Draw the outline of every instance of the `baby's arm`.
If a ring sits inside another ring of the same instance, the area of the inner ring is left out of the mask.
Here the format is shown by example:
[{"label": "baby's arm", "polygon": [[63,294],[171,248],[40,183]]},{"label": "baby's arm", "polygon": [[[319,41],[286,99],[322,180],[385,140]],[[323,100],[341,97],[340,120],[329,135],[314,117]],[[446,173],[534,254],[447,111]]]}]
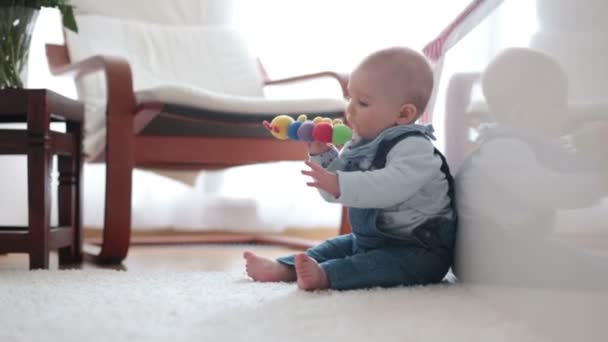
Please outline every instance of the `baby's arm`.
[{"label": "baby's arm", "polygon": [[397,204],[411,197],[440,172],[441,160],[434,155],[434,147],[428,140],[422,137],[411,137],[395,145],[388,154],[385,168],[369,171],[344,172],[337,171],[339,180],[340,196],[337,201],[349,207],[368,208],[386,208]]}]

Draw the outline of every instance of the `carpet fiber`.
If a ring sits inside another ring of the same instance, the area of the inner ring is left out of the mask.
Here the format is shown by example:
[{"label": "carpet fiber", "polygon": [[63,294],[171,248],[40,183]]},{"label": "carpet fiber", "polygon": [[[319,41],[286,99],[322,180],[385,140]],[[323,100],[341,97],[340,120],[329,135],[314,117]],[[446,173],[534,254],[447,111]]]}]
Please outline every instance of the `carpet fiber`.
[{"label": "carpet fiber", "polygon": [[520,322],[504,317],[471,293],[466,287],[455,283],[424,287],[360,290],[343,292],[333,291],[306,292],[298,290],[294,284],[278,283],[254,283],[241,273],[184,272],[145,273],[99,270],[75,271],[0,271],[0,341],[249,341],[381,341],[540,341]]}]

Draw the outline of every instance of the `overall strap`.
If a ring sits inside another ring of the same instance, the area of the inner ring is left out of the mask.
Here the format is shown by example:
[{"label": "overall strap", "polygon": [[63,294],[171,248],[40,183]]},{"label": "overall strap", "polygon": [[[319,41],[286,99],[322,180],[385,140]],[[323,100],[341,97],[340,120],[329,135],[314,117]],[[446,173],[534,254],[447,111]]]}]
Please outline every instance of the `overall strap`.
[{"label": "overall strap", "polygon": [[[386,158],[391,149],[399,142],[411,136],[419,136],[429,139],[422,132],[412,131],[413,132],[408,132],[391,139],[382,141],[379,145],[376,154],[372,163],[372,167],[375,169],[379,169],[385,167],[386,163]],[[448,194],[454,214],[456,213],[455,198],[455,189],[454,180],[449,169],[446,159],[442,153],[436,148],[434,148],[434,154],[439,156],[442,162],[440,169],[444,174],[448,183]]]}]

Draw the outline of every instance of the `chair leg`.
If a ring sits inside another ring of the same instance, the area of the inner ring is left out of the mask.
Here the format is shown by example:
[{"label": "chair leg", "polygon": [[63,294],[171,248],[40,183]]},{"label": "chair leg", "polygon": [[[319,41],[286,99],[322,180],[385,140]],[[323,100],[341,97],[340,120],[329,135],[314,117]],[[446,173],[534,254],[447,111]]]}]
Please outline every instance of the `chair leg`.
[{"label": "chair leg", "polygon": [[[126,174],[123,170],[113,168],[107,164],[106,179],[105,214],[102,245],[98,260],[100,263],[117,264],[122,262],[126,257],[130,243],[131,207],[131,196],[130,185],[131,173]],[[129,190],[121,186],[126,184],[126,178],[129,178]]]},{"label": "chair leg", "polygon": [[339,231],[339,235],[342,235],[351,233],[351,226],[348,217],[348,210],[346,207],[342,207],[342,214],[340,226]]},{"label": "chair leg", "polygon": [[107,115],[106,157],[106,186],[103,240],[100,253],[97,262],[109,264],[119,264],[126,258],[130,242],[131,230],[131,210],[132,172],[134,163],[133,142],[133,117],[131,113],[127,115]]}]

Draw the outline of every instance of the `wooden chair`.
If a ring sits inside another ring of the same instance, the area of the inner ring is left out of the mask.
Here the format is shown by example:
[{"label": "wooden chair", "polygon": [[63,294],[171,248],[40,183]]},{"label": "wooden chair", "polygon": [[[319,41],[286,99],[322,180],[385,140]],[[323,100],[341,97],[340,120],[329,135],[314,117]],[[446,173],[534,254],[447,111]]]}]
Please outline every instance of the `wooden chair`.
[{"label": "wooden chair", "polygon": [[[335,117],[343,117],[342,100],[300,101],[268,101],[260,97],[256,98],[222,93],[212,90],[167,85],[155,78],[152,91],[146,89],[138,75],[149,71],[145,61],[135,60],[133,51],[126,51],[129,47],[117,45],[110,47],[112,55],[106,55],[101,47],[97,52],[94,47],[88,56],[82,56],[82,47],[73,46],[77,41],[94,46],[99,35],[94,25],[117,24],[103,33],[103,41],[98,45],[105,47],[121,37],[106,37],[117,30],[132,29],[131,34],[139,30],[146,34],[140,38],[150,39],[150,34],[173,34],[182,28],[173,26],[165,28],[156,23],[151,23],[149,31],[141,16],[136,23],[128,18],[117,18],[99,9],[99,6],[113,7],[114,2],[72,1],[78,10],[77,18],[80,28],[79,35],[67,36],[65,45],[47,45],[46,50],[51,72],[56,75],[68,75],[74,77],[79,87],[79,97],[86,103],[88,94],[83,92],[91,74],[103,74],[106,91],[105,108],[105,118],[102,128],[106,133],[100,148],[87,156],[89,161],[106,163],[105,215],[102,247],[99,256],[99,262],[118,263],[126,257],[131,237],[131,201],[132,171],[134,167],[187,169],[221,168],[239,165],[274,161],[303,160],[307,158],[305,146],[300,143],[276,140],[262,127],[261,122],[277,115],[306,113]],[[262,81],[260,86],[282,84],[330,76],[338,82],[344,95],[346,91],[347,75],[331,72],[323,72],[277,80],[268,79],[260,63],[256,71]],[[239,240],[262,242],[284,242],[275,238],[263,239],[258,236],[249,235]],[[204,29],[196,32],[199,43],[211,45],[212,38],[205,42]],[[344,210],[340,232],[348,232],[349,228]],[[219,39],[221,49],[224,41],[228,45],[231,37]],[[210,32],[226,34],[222,29],[212,28]],[[167,12],[167,2],[158,9]],[[232,58],[238,49],[233,49],[228,57]],[[177,41],[184,37],[177,32]],[[85,122],[91,118],[85,113]],[[192,59],[191,65],[200,62]],[[153,57],[140,55],[143,59]]]}]

